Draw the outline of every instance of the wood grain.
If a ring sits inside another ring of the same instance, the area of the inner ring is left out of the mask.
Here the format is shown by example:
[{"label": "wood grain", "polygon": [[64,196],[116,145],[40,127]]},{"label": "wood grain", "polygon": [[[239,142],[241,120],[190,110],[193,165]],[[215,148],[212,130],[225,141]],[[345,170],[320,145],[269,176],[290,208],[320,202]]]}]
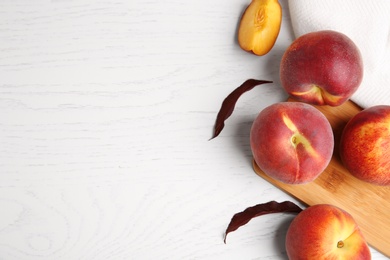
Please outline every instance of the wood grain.
[{"label": "wood grain", "polygon": [[334,131],[335,141],[335,149],[334,154],[330,163],[323,173],[314,181],[310,183],[302,185],[293,185],[285,184],[270,178],[253,162],[254,169],[257,174],[281,189],[308,205],[313,205],[323,203],[329,203],[335,205],[344,209],[354,216],[364,235],[370,245],[386,255],[390,257],[390,187],[378,186],[361,181],[352,176],[342,164],[337,150],[342,131],[348,120],[361,110],[357,105],[349,101],[338,107],[316,106],[328,119]]}]

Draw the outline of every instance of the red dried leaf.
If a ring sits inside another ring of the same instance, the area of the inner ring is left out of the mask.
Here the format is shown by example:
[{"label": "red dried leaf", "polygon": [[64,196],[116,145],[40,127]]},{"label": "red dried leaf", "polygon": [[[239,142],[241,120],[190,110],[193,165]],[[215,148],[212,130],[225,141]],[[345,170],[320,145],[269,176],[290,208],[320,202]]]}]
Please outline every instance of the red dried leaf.
[{"label": "red dried leaf", "polygon": [[236,103],[240,96],[244,93],[254,88],[255,86],[267,83],[272,83],[272,81],[260,80],[252,79],[248,79],[241,85],[228,95],[223,102],[217,117],[215,125],[214,133],[212,139],[218,136],[224,127],[224,122],[233,112]]},{"label": "red dried leaf", "polygon": [[241,212],[234,215],[231,220],[229,224],[225,233],[224,243],[226,243],[227,234],[231,232],[236,230],[247,223],[253,218],[263,215],[274,213],[298,213],[302,211],[300,207],[294,203],[290,201],[285,201],[280,203],[275,201],[271,201],[266,203],[253,206],[248,208]]}]

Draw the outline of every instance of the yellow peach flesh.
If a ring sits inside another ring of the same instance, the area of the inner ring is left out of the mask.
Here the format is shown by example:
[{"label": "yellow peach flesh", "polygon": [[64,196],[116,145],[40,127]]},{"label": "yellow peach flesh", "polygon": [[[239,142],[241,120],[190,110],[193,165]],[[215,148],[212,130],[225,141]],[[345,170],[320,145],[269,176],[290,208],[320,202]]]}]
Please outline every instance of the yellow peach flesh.
[{"label": "yellow peach flesh", "polygon": [[282,14],[281,6],[277,0],[253,0],[245,11],[241,20],[238,35],[238,41],[241,48],[247,51],[251,51],[257,55],[264,55],[270,51],[275,43],[279,33],[281,24]]}]

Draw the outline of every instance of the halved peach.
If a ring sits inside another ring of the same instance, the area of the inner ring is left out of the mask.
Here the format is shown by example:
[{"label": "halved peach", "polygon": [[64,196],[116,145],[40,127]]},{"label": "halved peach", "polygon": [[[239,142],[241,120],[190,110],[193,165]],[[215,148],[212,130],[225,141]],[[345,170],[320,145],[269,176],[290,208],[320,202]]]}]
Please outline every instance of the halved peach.
[{"label": "halved peach", "polygon": [[238,34],[238,41],[240,46],[243,50],[252,52],[258,56],[264,55],[270,51],[274,45],[279,34],[282,20],[282,10],[281,6],[277,0],[253,0],[246,9],[241,19]]}]

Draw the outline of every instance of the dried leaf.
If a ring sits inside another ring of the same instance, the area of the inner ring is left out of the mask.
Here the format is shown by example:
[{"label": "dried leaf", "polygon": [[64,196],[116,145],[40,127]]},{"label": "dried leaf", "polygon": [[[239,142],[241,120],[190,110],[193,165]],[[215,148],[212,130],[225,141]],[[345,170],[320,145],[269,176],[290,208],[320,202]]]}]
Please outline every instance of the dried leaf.
[{"label": "dried leaf", "polygon": [[252,79],[248,79],[241,85],[228,95],[223,102],[217,117],[215,125],[214,133],[212,139],[218,136],[224,127],[224,122],[233,112],[236,103],[240,96],[244,93],[254,88],[255,86],[267,83],[272,83],[272,81],[260,80]]},{"label": "dried leaf", "polygon": [[225,233],[224,243],[226,243],[227,234],[231,232],[236,230],[247,223],[253,218],[263,215],[274,213],[298,213],[302,211],[300,207],[294,203],[290,201],[285,201],[280,203],[275,201],[271,201],[266,203],[253,206],[248,208],[241,212],[234,215],[231,220]]}]

